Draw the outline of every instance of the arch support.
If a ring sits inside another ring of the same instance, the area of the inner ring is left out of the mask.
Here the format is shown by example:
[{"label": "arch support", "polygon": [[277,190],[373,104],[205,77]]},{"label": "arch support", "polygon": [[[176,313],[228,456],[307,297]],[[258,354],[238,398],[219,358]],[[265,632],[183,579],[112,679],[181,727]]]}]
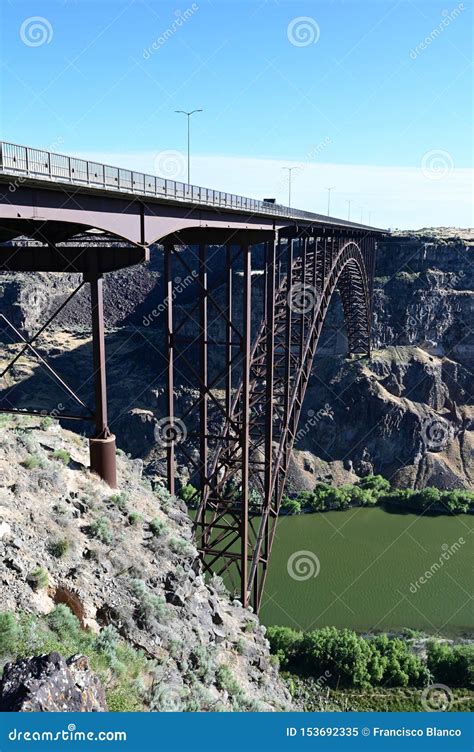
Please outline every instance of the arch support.
[{"label": "arch support", "polygon": [[[244,328],[239,337],[239,380],[227,379],[226,404],[209,458],[207,479],[200,484],[195,531],[205,568],[208,572],[226,576],[227,585],[237,593],[245,606],[251,603],[257,611],[260,606],[292,449],[298,434],[298,423],[320,335],[332,296],[337,289],[341,296],[348,337],[349,353],[355,355],[370,355],[371,282],[374,241],[372,237],[354,239],[337,233],[313,232],[306,230],[287,238],[277,234],[265,244],[263,259],[263,300],[260,323],[252,325],[252,342],[248,337],[248,302],[251,294],[243,289]],[[244,264],[240,276],[248,282]]]}]

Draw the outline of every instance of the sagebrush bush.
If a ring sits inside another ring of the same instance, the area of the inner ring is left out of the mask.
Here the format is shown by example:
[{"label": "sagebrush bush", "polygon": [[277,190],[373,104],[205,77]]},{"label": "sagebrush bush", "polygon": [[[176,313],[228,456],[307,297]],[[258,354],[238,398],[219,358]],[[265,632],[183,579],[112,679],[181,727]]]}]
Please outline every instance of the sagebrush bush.
[{"label": "sagebrush bush", "polygon": [[48,544],[48,550],[50,554],[56,558],[61,558],[69,551],[70,547],[70,541],[66,538],[63,538],[52,541]]},{"label": "sagebrush bush", "polygon": [[61,449],[59,449],[54,451],[51,455],[53,459],[61,461],[65,466],[69,465],[71,457],[69,452],[65,450]]},{"label": "sagebrush bush", "polygon": [[30,470],[42,467],[42,463],[40,459],[35,455],[30,455],[20,463],[23,468]]},{"label": "sagebrush bush", "polygon": [[48,572],[44,567],[38,567],[29,574],[27,579],[30,584],[35,590],[39,590],[48,587],[49,581],[49,576]]},{"label": "sagebrush bush", "polygon": [[158,537],[166,534],[168,529],[166,524],[164,520],[156,517],[150,521],[149,526],[150,529],[153,534]]},{"label": "sagebrush bush", "polygon": [[142,580],[135,579],[131,581],[131,590],[137,601],[135,612],[136,621],[141,628],[153,629],[156,621],[161,622],[165,621],[168,614],[166,602],[163,596],[154,594],[146,585]]},{"label": "sagebrush bush", "polygon": [[90,535],[95,538],[108,545],[112,544],[114,540],[113,534],[111,530],[109,520],[104,516],[98,518],[90,525],[89,530]]}]

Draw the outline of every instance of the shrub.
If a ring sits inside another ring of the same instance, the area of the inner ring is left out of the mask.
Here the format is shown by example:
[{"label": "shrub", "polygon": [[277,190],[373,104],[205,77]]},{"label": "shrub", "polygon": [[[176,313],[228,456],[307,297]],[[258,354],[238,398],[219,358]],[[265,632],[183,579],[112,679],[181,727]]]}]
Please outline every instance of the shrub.
[{"label": "shrub", "polygon": [[59,449],[54,451],[51,455],[53,459],[61,461],[64,465],[68,466],[71,458],[70,453],[65,450],[61,449]]},{"label": "shrub", "polygon": [[0,655],[12,655],[15,653],[18,634],[18,626],[14,615],[10,612],[0,613]]},{"label": "shrub", "polygon": [[444,643],[433,641],[429,641],[427,648],[427,665],[434,677],[435,681],[447,684],[448,686],[471,687],[474,679],[474,645],[463,645],[451,646]]},{"label": "shrub", "polygon": [[100,652],[110,655],[114,654],[119,640],[119,634],[113,625],[106,625],[100,632],[96,639],[96,649]]},{"label": "shrub", "polygon": [[189,483],[183,486],[179,492],[179,497],[188,505],[193,505],[197,503],[199,497],[199,493],[197,489],[193,485]]},{"label": "shrub", "polygon": [[112,503],[117,506],[120,511],[125,512],[127,509],[127,504],[128,494],[124,492],[120,492],[119,494],[112,495],[109,500]]},{"label": "shrub", "polygon": [[91,536],[95,538],[108,545],[112,544],[114,539],[113,536],[108,519],[104,515],[103,517],[98,518],[90,525],[89,530]]},{"label": "shrub", "polygon": [[128,514],[128,519],[129,523],[131,526],[135,526],[139,525],[142,521],[143,519],[141,514],[135,511],[133,511]]},{"label": "shrub", "polygon": [[167,531],[167,527],[165,521],[160,518],[156,517],[150,521],[149,526],[150,529],[153,534],[158,537],[164,535]]},{"label": "shrub", "polygon": [[135,614],[137,622],[141,628],[154,629],[155,620],[163,622],[168,615],[166,602],[163,596],[154,594],[146,585],[142,580],[133,580],[131,583],[131,589],[138,602],[135,610]]},{"label": "shrub", "polygon": [[52,612],[47,617],[48,626],[61,638],[69,638],[79,632],[80,628],[79,620],[65,604],[58,604]]},{"label": "shrub", "polygon": [[46,569],[41,567],[36,567],[28,576],[28,581],[33,588],[33,589],[38,590],[48,587],[49,581],[49,575]]},{"label": "shrub", "polygon": [[66,554],[70,547],[70,543],[68,539],[63,538],[55,541],[50,542],[48,546],[48,550],[51,555],[57,558],[62,558]]},{"label": "shrub", "polygon": [[281,667],[284,668],[294,661],[298,655],[301,648],[301,643],[303,639],[303,633],[288,627],[280,626],[268,626],[266,635],[270,643],[272,652],[278,657]]},{"label": "shrub", "polygon": [[40,459],[35,455],[30,455],[19,464],[26,469],[30,470],[42,467],[42,463]]},{"label": "shrub", "polygon": [[175,553],[182,556],[191,556],[194,552],[194,548],[189,542],[182,538],[171,538],[169,542],[171,550]]},{"label": "shrub", "polygon": [[372,490],[378,494],[390,491],[390,482],[381,475],[369,475],[360,479],[357,484],[358,487],[363,489]]},{"label": "shrub", "polygon": [[282,499],[281,504],[281,508],[284,513],[295,515],[293,514],[300,514],[302,510],[301,509],[301,502],[297,499],[293,499],[285,495]]},{"label": "shrub", "polygon": [[241,691],[240,686],[232,673],[231,669],[227,665],[223,664],[218,667],[216,673],[216,685],[218,689],[227,691],[231,696],[238,695]]}]

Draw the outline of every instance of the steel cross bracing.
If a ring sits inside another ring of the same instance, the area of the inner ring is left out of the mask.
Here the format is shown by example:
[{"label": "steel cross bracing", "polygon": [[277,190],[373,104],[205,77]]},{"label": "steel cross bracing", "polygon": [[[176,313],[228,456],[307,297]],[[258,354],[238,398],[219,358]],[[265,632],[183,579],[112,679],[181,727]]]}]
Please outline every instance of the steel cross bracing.
[{"label": "steel cross bracing", "polygon": [[[167,432],[168,486],[174,492],[176,453],[191,470],[191,478],[197,487],[195,531],[206,571],[227,577],[227,583],[239,593],[244,606],[252,602],[257,611],[260,605],[288,466],[315,351],[332,294],[337,287],[342,298],[350,355],[370,355],[371,290],[375,257],[375,236],[320,229],[316,235],[311,228],[282,237],[276,234],[264,243],[264,255],[252,269],[252,246],[226,244],[224,264],[216,281],[210,249],[202,243],[194,256],[171,244],[165,246],[165,268],[167,300],[168,421]],[[195,280],[191,304],[174,303],[173,280],[177,271]],[[180,414],[176,415],[175,395],[181,389]]]}]

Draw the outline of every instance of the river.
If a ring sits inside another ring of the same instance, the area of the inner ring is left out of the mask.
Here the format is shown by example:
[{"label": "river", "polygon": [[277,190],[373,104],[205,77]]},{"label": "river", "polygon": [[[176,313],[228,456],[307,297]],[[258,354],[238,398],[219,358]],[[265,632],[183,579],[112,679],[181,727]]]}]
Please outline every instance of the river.
[{"label": "river", "polygon": [[261,613],[264,624],[280,624],[306,630],[327,625],[352,628],[358,631],[379,630],[390,631],[408,627],[432,633],[451,635],[474,632],[474,611],[472,597],[472,531],[474,527],[474,517],[469,515],[431,517],[387,512],[379,508],[359,508],[347,510],[280,518],[274,544]]}]

